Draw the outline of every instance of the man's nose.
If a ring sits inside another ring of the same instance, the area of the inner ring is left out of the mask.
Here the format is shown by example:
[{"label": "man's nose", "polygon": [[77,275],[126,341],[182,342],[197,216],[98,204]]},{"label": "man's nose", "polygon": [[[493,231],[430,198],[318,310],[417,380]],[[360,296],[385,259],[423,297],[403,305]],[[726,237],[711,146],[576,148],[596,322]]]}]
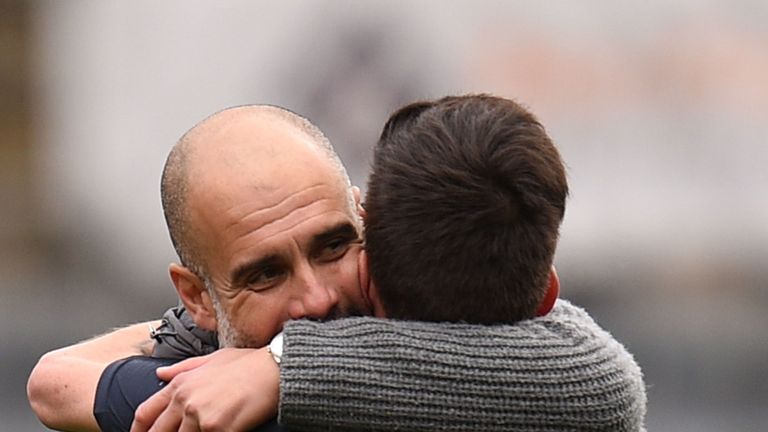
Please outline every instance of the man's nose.
[{"label": "man's nose", "polygon": [[289,311],[290,319],[309,318],[320,319],[324,318],[330,314],[338,304],[339,297],[336,289],[317,276],[317,275],[310,267],[297,274],[297,288],[298,292]]}]

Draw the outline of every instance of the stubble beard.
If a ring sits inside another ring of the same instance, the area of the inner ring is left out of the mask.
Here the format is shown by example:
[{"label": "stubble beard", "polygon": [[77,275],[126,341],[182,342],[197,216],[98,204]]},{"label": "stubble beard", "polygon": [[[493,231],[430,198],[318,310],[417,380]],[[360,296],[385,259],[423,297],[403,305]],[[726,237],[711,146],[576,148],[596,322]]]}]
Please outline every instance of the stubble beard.
[{"label": "stubble beard", "polygon": [[223,308],[216,294],[212,293],[211,298],[215,310],[217,321],[217,335],[220,348],[260,348],[265,344],[243,334],[232,325],[227,313]]},{"label": "stubble beard", "polygon": [[[217,335],[220,348],[262,348],[267,342],[258,340],[242,333],[232,325],[227,313],[222,306],[215,292],[211,292],[211,297],[217,320]],[[346,308],[334,307],[322,321],[328,321],[351,316],[363,316],[370,315],[370,312],[363,309],[363,308],[353,304]]]}]

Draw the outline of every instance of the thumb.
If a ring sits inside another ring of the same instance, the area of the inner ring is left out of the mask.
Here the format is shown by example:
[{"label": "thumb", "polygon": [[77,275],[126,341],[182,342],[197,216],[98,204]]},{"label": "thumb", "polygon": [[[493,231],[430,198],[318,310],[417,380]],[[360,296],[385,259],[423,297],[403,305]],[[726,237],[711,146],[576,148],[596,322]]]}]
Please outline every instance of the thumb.
[{"label": "thumb", "polygon": [[159,378],[164,381],[170,381],[179,374],[200,367],[209,361],[209,355],[205,356],[193,357],[172,365],[157,368],[156,373]]}]

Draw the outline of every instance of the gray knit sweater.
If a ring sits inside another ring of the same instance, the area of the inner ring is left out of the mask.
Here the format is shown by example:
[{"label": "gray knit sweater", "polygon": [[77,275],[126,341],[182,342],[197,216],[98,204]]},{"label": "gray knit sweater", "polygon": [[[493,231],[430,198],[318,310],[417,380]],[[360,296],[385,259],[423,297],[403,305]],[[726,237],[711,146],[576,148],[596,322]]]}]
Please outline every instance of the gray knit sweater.
[{"label": "gray knit sweater", "polygon": [[595,323],[585,311],[560,299],[554,310],[545,317],[505,326],[488,326],[384,320],[364,317],[343,319],[322,323],[303,320],[286,323],[281,373],[280,422],[292,429],[308,430],[433,431],[643,431],[646,408],[646,394],[640,368],[621,344]]}]

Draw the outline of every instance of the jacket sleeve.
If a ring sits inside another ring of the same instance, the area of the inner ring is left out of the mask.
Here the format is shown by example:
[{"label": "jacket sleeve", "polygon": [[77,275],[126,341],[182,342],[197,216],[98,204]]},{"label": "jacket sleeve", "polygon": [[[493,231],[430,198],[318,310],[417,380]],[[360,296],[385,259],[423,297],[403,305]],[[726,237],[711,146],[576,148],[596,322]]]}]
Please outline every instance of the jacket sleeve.
[{"label": "jacket sleeve", "polygon": [[576,430],[643,431],[646,408],[646,393],[640,368],[626,349],[593,321],[585,311],[560,299],[555,309],[547,316],[510,325],[489,326],[385,320],[372,318],[350,318],[321,323],[303,320],[288,322],[284,329],[284,350],[281,366],[279,421],[293,430],[436,431],[440,430],[479,431]]},{"label": "jacket sleeve", "polygon": [[[134,419],[134,413],[138,406],[165,386],[164,382],[159,379],[156,374],[156,369],[161,366],[168,366],[178,361],[177,359],[136,356],[119,360],[109,365],[102,374],[98,384],[94,406],[94,415],[102,432],[128,432]],[[250,432],[283,432],[287,430],[277,423],[276,418],[262,424]]]},{"label": "jacket sleeve", "polygon": [[156,368],[173,364],[177,360],[169,359],[162,359],[139,356],[135,356],[113,362],[103,372],[99,380],[94,403],[94,415],[102,432],[116,432],[129,431],[134,417],[134,412],[140,404],[162,388],[166,384],[158,379],[155,372]]}]

